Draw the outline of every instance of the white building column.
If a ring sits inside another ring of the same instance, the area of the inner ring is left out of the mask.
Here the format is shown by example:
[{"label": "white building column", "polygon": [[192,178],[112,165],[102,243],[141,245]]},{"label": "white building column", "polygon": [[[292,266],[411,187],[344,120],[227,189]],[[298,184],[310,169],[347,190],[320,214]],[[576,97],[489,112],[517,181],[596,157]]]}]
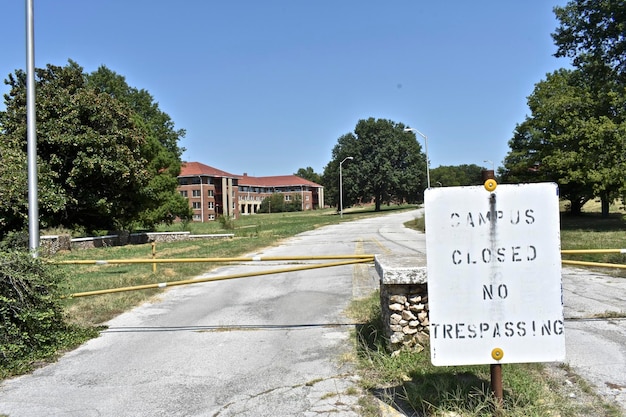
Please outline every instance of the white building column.
[{"label": "white building column", "polygon": [[222,215],[227,216],[228,216],[229,211],[228,206],[228,193],[229,191],[227,187],[227,180],[224,176],[221,180],[222,180]]}]

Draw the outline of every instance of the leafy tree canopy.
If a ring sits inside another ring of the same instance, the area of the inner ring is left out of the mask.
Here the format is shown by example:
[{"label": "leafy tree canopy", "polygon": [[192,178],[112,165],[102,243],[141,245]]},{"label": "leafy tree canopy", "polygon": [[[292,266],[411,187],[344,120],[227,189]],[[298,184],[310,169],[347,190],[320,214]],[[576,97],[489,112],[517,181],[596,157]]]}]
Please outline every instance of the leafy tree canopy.
[{"label": "leafy tree canopy", "polygon": [[273,193],[272,195],[263,199],[258,211],[260,213],[272,213],[291,212],[302,211],[302,197],[298,194],[293,194]]},{"label": "leafy tree canopy", "polygon": [[[348,133],[340,137],[332,152],[332,159],[325,168],[323,176],[326,197],[333,204],[339,202],[339,176],[340,164],[342,169],[343,195],[344,207],[359,202],[368,202],[374,200],[376,211],[380,210],[381,204],[386,203],[405,202],[414,203],[422,200],[422,192],[425,188],[426,170],[426,159],[413,132],[404,132],[405,125],[388,120],[370,118],[358,122],[353,133]],[[345,159],[352,156],[353,160]]]},{"label": "leafy tree canopy", "polygon": [[588,199],[600,197],[602,201],[602,214],[607,216],[610,202],[626,191],[626,184],[623,175],[626,165],[623,155],[626,150],[626,25],[626,3],[622,0],[572,0],[565,5],[554,9],[559,24],[553,36],[557,49],[556,57],[571,57],[575,70],[560,70],[548,75],[546,79],[538,83],[527,101],[532,114],[518,125],[509,143],[511,150],[506,158],[502,177],[509,181],[554,181],[559,184],[561,196],[571,200],[571,211],[576,214]]},{"label": "leafy tree canopy", "polygon": [[[71,61],[64,67],[50,65],[36,71],[37,154],[38,158],[41,224],[45,227],[63,226],[80,227],[89,230],[121,228],[138,221],[150,226],[162,221],[171,221],[175,216],[186,217],[190,215],[188,205],[176,192],[176,177],[179,171],[181,150],[175,145],[181,132],[172,132],[171,121],[151,103],[151,97],[145,92],[137,92],[126,85],[122,78],[102,66],[91,79],[76,62]],[[26,73],[18,70],[4,81],[11,89],[5,96],[6,111],[0,113],[0,152],[4,163],[0,171],[1,178],[0,193],[3,197],[0,202],[0,232],[24,228],[27,210],[26,165]],[[126,100],[100,86],[103,75],[109,76],[117,88],[129,92]],[[144,100],[142,105],[131,102],[135,94]]]},{"label": "leafy tree canopy", "polygon": [[622,0],[574,0],[569,2],[563,7],[555,7],[554,11],[560,24],[552,36],[558,48],[556,57],[568,57],[573,59],[573,64],[579,68],[591,64],[596,65],[601,64],[609,68],[622,76],[626,75],[626,2]]},{"label": "leafy tree canopy", "polygon": [[570,199],[572,212],[576,213],[589,198],[600,196],[608,209],[608,202],[619,195],[625,186],[623,173],[626,168],[623,156],[626,149],[626,126],[622,118],[608,110],[625,106],[624,95],[616,94],[600,94],[593,88],[585,72],[578,70],[562,70],[547,75],[547,79],[538,83],[527,101],[532,114],[522,123],[517,126],[513,138],[508,142],[511,150],[505,159],[505,171],[503,175],[506,181],[524,182],[529,181],[554,181],[559,184],[562,197]]},{"label": "leafy tree canopy", "polygon": [[294,175],[305,179],[321,185],[322,183],[322,178],[320,174],[314,172],[313,168],[309,166],[310,167],[302,168],[298,169],[298,170]]},{"label": "leafy tree canopy", "polygon": [[441,166],[431,169],[431,186],[459,186],[482,185],[484,181],[482,179],[482,173],[483,169],[477,165],[473,164],[470,165],[464,164],[457,166]]}]

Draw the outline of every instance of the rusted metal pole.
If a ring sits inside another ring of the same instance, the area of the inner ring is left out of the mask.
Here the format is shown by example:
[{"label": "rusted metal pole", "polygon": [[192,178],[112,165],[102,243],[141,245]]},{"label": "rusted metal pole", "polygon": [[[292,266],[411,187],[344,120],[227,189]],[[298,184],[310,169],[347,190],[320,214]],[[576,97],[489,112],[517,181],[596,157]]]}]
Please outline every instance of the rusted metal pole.
[{"label": "rusted metal pole", "polygon": [[502,364],[491,364],[491,388],[495,398],[496,403],[496,407],[494,412],[494,416],[502,416],[503,396],[502,373]]},{"label": "rusted metal pole", "polygon": [[[156,242],[153,241],[151,247],[152,245],[152,258],[153,260],[156,259]],[[152,263],[152,272],[155,273],[156,273],[157,269],[157,265],[156,263]]]}]

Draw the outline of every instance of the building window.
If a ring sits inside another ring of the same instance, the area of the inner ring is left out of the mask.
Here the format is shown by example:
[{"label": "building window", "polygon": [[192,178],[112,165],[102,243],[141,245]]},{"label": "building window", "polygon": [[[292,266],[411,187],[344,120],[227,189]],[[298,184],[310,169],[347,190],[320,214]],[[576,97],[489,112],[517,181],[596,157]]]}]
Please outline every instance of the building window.
[{"label": "building window", "polygon": [[214,195],[214,190],[210,189],[208,191],[208,197],[213,197]]},{"label": "building window", "polygon": [[309,201],[310,196],[308,195],[306,195],[305,198],[306,201]]},{"label": "building window", "polygon": [[291,195],[285,195],[285,201],[290,201],[291,199]]},{"label": "building window", "polygon": [[208,202],[208,208],[210,209],[214,209],[214,202]]},{"label": "building window", "polygon": [[180,195],[186,198],[188,197],[188,193],[187,190],[181,190],[180,193]]},{"label": "building window", "polygon": [[200,214],[194,214],[193,217],[193,221],[201,221],[202,219]]},{"label": "building window", "polygon": [[182,185],[188,185],[188,179],[186,178],[182,178],[180,179],[179,180],[179,184]]},{"label": "building window", "polygon": [[192,208],[195,209],[201,209],[201,202],[192,202]]},{"label": "building window", "polygon": [[201,195],[201,191],[199,190],[192,190],[192,196],[195,197],[200,197]]},{"label": "building window", "polygon": [[215,216],[214,214],[210,214],[208,217],[209,220],[215,220]]}]

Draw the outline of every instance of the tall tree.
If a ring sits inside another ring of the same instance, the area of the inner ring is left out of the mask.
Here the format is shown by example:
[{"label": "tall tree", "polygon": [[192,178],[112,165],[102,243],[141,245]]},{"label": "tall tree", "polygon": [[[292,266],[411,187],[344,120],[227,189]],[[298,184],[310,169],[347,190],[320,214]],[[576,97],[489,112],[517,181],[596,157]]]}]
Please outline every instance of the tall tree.
[{"label": "tall tree", "polygon": [[554,11],[560,23],[553,36],[558,49],[555,55],[559,57],[568,57],[572,59],[572,63],[585,80],[586,85],[595,102],[593,116],[586,121],[586,137],[594,164],[590,175],[595,195],[601,197],[603,215],[608,215],[609,202],[615,197],[616,189],[621,188],[622,194],[626,193],[626,185],[616,180],[617,170],[622,169],[622,157],[615,155],[623,153],[624,131],[623,125],[626,118],[626,0],[571,0],[563,7],[556,7]]},{"label": "tall tree", "polygon": [[305,179],[321,185],[321,183],[322,179],[320,174],[314,172],[313,168],[309,166],[310,167],[303,168],[299,168],[297,172],[293,174],[303,179]]},{"label": "tall tree", "polygon": [[[88,85],[87,78],[78,64],[71,61],[64,67],[50,65],[36,71],[38,159],[40,194],[40,214],[42,226],[82,227],[87,230],[108,229],[123,227],[138,220],[151,194],[148,186],[154,178],[153,162],[155,153],[150,152],[154,145],[142,124],[142,120],[127,103]],[[12,165],[5,172],[19,176],[15,184],[25,184],[25,120],[26,74],[19,70],[4,82],[12,88],[5,97],[6,111],[0,113],[1,154],[11,156]],[[4,231],[23,227],[24,216],[15,213],[26,213],[26,194],[24,188],[10,190],[10,207],[4,200],[0,204],[0,218],[11,219],[11,224],[5,219]]]},{"label": "tall tree", "polygon": [[547,75],[547,79],[538,83],[527,101],[532,114],[516,128],[514,136],[509,143],[511,151],[506,157],[504,178],[508,181],[554,181],[558,183],[563,197],[570,199],[572,212],[577,213],[588,199],[598,196],[603,200],[603,214],[608,215],[608,202],[617,197],[624,184],[623,171],[626,167],[623,156],[626,149],[625,125],[619,118],[609,117],[611,107],[617,108],[624,103],[618,94],[598,94],[585,71],[563,69]]},{"label": "tall tree", "polygon": [[458,166],[440,166],[431,170],[431,185],[436,186],[458,186],[481,185],[483,184],[482,175],[482,168],[474,164],[463,164]]},{"label": "tall tree", "polygon": [[556,57],[568,57],[572,59],[574,65],[579,68],[585,66],[602,64],[623,77],[626,75],[626,0],[572,0],[562,7],[555,7],[554,11],[560,24],[552,36],[558,48]]},{"label": "tall tree", "polygon": [[360,201],[375,201],[375,210],[379,211],[382,203],[401,202],[415,203],[422,200],[421,192],[425,187],[426,161],[413,132],[404,132],[404,125],[389,120],[369,118],[358,122],[353,133],[349,133],[340,137],[332,152],[333,158],[325,167],[323,180],[327,196],[334,194],[338,196],[333,199],[337,203],[339,191],[338,187],[340,163],[348,157],[355,158],[347,161],[342,166],[343,176],[344,206]]},{"label": "tall tree", "polygon": [[570,199],[572,213],[578,213],[588,198],[601,197],[603,216],[607,216],[610,202],[626,191],[626,182],[623,177],[626,162],[623,156],[626,150],[626,6],[624,0],[572,0],[565,5],[554,9],[559,24],[553,36],[557,48],[556,57],[571,57],[575,70],[560,70],[548,75],[546,79],[538,83],[528,101],[532,113],[524,122],[518,125],[510,142],[511,152],[507,155],[503,177],[509,180],[550,180],[558,182],[562,196]]},{"label": "tall tree", "polygon": [[175,130],[173,122],[169,116],[161,110],[150,94],[144,89],[139,90],[128,85],[124,77],[112,71],[105,66],[101,66],[98,70],[87,76],[87,85],[102,93],[106,94],[129,106],[134,113],[133,117],[138,127],[142,129],[145,140],[145,145],[142,149],[142,155],[148,162],[146,168],[149,172],[150,180],[145,184],[142,195],[141,210],[137,220],[145,226],[150,227],[161,222],[171,222],[175,217],[190,218],[191,214],[187,201],[176,191],[178,184],[177,176],[180,175],[182,150],[177,144],[184,135],[185,131],[181,129]]}]

